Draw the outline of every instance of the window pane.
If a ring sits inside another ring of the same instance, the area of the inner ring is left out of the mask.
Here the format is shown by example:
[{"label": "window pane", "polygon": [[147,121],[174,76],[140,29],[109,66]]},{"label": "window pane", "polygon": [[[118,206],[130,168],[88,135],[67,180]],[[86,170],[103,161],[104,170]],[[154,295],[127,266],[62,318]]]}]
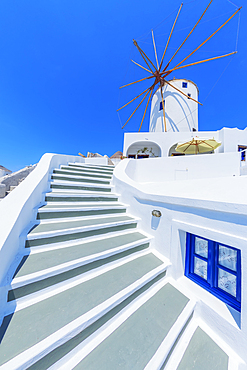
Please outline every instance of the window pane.
[{"label": "window pane", "polygon": [[202,278],[206,280],[207,280],[207,262],[196,257],[194,257],[194,273],[198,275]]},{"label": "window pane", "polygon": [[208,258],[208,241],[197,237],[195,237],[195,253],[203,257]]},{"label": "window pane", "polygon": [[[163,104],[161,100],[160,105],[159,111],[163,110]],[[165,100],[163,100],[164,104],[164,108],[165,106]]]},{"label": "window pane", "polygon": [[219,252],[218,263],[223,266],[228,268],[234,271],[236,271],[237,267],[237,251],[233,249],[225,247],[226,246],[219,245]]},{"label": "window pane", "polygon": [[230,294],[236,297],[236,276],[229,273],[221,269],[218,269],[218,287]]}]

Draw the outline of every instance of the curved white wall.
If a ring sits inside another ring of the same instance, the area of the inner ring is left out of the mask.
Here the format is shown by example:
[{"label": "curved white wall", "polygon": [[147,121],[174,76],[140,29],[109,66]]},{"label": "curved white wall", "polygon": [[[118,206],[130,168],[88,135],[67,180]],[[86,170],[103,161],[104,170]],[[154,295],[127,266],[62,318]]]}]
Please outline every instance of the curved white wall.
[{"label": "curved white wall", "polygon": [[[132,215],[140,218],[138,225],[146,233],[155,237],[151,242],[151,246],[154,250],[170,260],[171,264],[167,272],[167,278],[175,279],[183,293],[188,294],[193,293],[193,297],[197,302],[192,320],[199,319],[210,327],[219,342],[219,338],[247,362],[247,302],[246,298],[247,276],[247,250],[246,245],[247,225],[246,221],[247,213],[247,203],[245,195],[247,183],[247,176],[233,176],[229,167],[227,176],[227,164],[232,156],[231,168],[241,162],[239,153],[225,153],[217,155],[194,156],[188,158],[188,173],[194,169],[193,179],[184,181],[166,181],[167,162],[173,163],[184,162],[185,157],[159,158],[142,161],[137,161],[124,159],[114,170],[113,181],[117,193],[121,194],[120,201],[128,205],[128,212]],[[184,276],[185,262],[185,241],[187,232],[234,247],[241,250],[242,262],[242,305],[241,316],[223,302]],[[196,171],[202,159],[202,168],[206,163],[208,157],[208,164],[204,179],[194,179],[197,175]],[[225,177],[210,179],[206,177],[210,171],[221,173],[221,165],[225,162]],[[157,218],[152,215],[153,210],[161,211],[161,217]],[[210,168],[215,157],[214,169]],[[173,169],[182,169],[174,165]],[[144,183],[153,180],[152,184]],[[162,182],[156,184],[157,180]]]},{"label": "curved white wall", "polygon": [[[198,132],[198,104],[192,100],[183,95],[178,91],[166,84],[162,89],[165,105],[166,127],[166,131],[176,132],[181,131],[193,131],[193,127]],[[162,102],[160,89],[157,90],[152,99],[151,107],[149,131],[152,132],[165,132],[163,116],[163,109],[160,110],[160,103]],[[168,82],[173,85],[187,95],[190,94],[191,98],[198,100],[198,88],[193,82],[185,79],[174,79]],[[187,87],[184,87],[183,84],[187,84]]]},{"label": "curved white wall", "polygon": [[45,194],[46,192],[50,191],[50,175],[54,168],[58,168],[62,164],[66,164],[69,162],[85,162],[85,158],[74,156],[54,154],[44,154],[34,171],[12,192],[0,202],[0,223],[1,227],[0,240],[0,258],[1,262],[0,277],[0,282],[5,277],[8,270],[20,247],[24,246],[24,241],[26,236],[25,232],[31,227],[35,219],[37,210],[35,208],[44,202]]},{"label": "curved white wall", "polygon": [[[140,184],[147,183],[151,183],[155,184],[154,187],[162,182],[199,179],[209,179],[227,177],[238,177],[240,174],[240,153],[236,152],[235,153],[209,154],[189,156],[155,158],[155,160],[147,159],[143,161],[128,160],[125,170],[127,176],[133,180]],[[193,186],[195,194],[200,194],[200,190]]]},{"label": "curved white wall", "polygon": [[8,173],[4,170],[0,169],[0,177],[2,177],[6,175]]},{"label": "curved white wall", "polygon": [[[14,261],[19,259],[20,255],[22,255],[27,233],[34,224],[36,219],[37,211],[37,207],[41,206],[44,202],[45,197],[45,193],[50,191],[50,178],[54,168],[58,168],[61,164],[66,165],[70,162],[78,162],[85,163],[106,165],[109,158],[84,158],[77,156],[54,154],[47,153],[43,155],[36,168],[19,186],[0,202],[0,255],[1,266],[0,271],[0,302],[6,302],[7,289],[7,285],[11,282],[12,276],[9,270]],[[1,303],[0,308],[0,325],[4,314],[5,306]]]}]

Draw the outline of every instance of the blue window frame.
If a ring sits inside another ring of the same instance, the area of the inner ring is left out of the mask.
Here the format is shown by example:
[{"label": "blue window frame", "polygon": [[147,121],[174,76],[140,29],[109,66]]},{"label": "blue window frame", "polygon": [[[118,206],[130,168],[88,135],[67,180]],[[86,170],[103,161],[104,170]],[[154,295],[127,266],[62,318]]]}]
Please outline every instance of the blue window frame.
[{"label": "blue window frame", "polygon": [[[163,105],[161,100],[160,104],[159,111],[163,110]],[[164,108],[165,106],[165,99],[164,101]]]},{"label": "blue window frame", "polygon": [[187,82],[182,82],[182,86],[183,88],[187,88]]},{"label": "blue window frame", "polygon": [[241,251],[235,248],[195,235],[187,233],[186,246],[185,275],[192,280],[235,309],[239,311],[241,310]]}]

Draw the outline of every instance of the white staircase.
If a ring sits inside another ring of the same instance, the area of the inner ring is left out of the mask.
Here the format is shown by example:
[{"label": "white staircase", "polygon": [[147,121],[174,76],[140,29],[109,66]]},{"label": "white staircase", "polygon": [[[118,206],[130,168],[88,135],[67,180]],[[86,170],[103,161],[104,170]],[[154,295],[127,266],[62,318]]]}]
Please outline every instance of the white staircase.
[{"label": "white staircase", "polygon": [[173,348],[192,317],[195,303],[179,291],[165,275],[170,262],[157,254],[149,245],[151,238],[138,228],[138,219],[126,213],[126,205],[119,202],[111,183],[113,166],[96,166],[77,163],[72,163],[53,171],[51,178],[51,191],[45,196],[45,205],[37,210],[37,224],[28,233],[23,254],[16,267],[12,282],[8,289],[5,317],[0,330],[0,368],[9,370],[16,369],[114,369],[121,368],[128,369],[161,368],[172,354]]}]

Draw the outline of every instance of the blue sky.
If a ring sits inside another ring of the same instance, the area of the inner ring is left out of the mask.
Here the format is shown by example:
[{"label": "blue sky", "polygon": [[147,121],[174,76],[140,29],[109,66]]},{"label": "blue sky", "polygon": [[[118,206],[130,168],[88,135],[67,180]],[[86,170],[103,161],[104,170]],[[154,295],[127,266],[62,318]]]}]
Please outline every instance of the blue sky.
[{"label": "blue sky", "polygon": [[[78,0],[0,0],[0,119],[1,131],[0,164],[14,171],[27,165],[37,163],[43,154],[47,152],[67,154],[87,153],[88,151],[111,155],[118,150],[122,150],[124,132],[137,131],[140,123],[141,112],[136,114],[123,131],[116,109],[144,90],[145,86],[140,84],[120,91],[119,87],[123,84],[148,75],[129,60],[142,61],[132,42],[133,37],[154,61],[154,56],[151,47],[151,31],[153,27],[160,59],[179,6],[181,1],[155,0],[86,1]],[[171,75],[172,77],[192,79],[199,87],[199,100],[204,104],[199,109],[199,129],[204,130],[216,130],[225,126],[243,128],[247,126],[246,113],[247,72],[246,67],[247,45],[246,41],[247,29],[246,15],[247,7],[244,0],[232,0],[238,7],[242,6],[238,42],[238,53],[234,56],[185,69]],[[202,42],[223,23],[237,8],[228,0],[214,0],[202,22],[178,54],[174,63],[179,61]],[[202,48],[189,59],[187,63],[235,51],[239,18],[237,14],[229,23]],[[172,55],[201,15],[210,0],[185,1],[167,52],[167,58]],[[149,113],[143,125],[143,131],[148,131]],[[121,111],[120,119],[123,124],[128,112]],[[129,111],[134,110],[136,105],[132,104]]]}]

